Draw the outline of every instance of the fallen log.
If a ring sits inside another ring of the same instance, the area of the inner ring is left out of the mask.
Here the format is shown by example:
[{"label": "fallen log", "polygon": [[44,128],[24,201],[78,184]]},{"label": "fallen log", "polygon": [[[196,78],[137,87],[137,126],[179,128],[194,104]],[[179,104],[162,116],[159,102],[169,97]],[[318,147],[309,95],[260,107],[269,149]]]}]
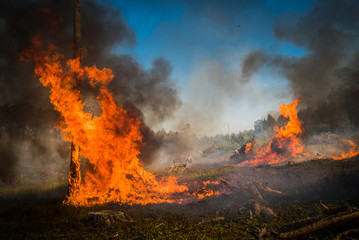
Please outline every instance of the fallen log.
[{"label": "fallen log", "polygon": [[103,210],[104,211],[94,212],[89,212],[86,216],[84,220],[87,222],[94,223],[103,223],[108,225],[117,224],[121,222],[133,222],[133,220],[128,216],[124,213],[119,211]]},{"label": "fallen log", "polygon": [[268,187],[267,184],[260,183],[256,181],[251,182],[255,185],[258,190],[263,192],[274,193],[280,195],[284,195],[284,193],[280,191],[276,190],[273,189]]},{"label": "fallen log", "polygon": [[248,205],[248,207],[254,214],[259,216],[261,213],[261,207],[260,205],[257,201],[253,200],[249,200]]},{"label": "fallen log", "polygon": [[254,197],[255,198],[260,200],[264,200],[262,196],[259,192],[254,183],[250,182],[252,183],[248,183],[247,186],[248,190]]},{"label": "fallen log", "polygon": [[328,216],[317,217],[299,221],[297,222],[286,225],[278,229],[279,237],[282,238],[293,238],[323,229],[335,224],[348,220],[359,218],[359,211],[347,211]]},{"label": "fallen log", "polygon": [[239,186],[234,186],[230,183],[222,178],[218,179],[222,182],[225,187],[232,191],[236,191],[243,195],[247,198],[253,199],[264,200],[258,190],[253,183],[247,183],[246,186],[241,185],[238,181],[237,185]]},{"label": "fallen log", "polygon": [[348,206],[344,206],[334,207],[329,208],[329,207],[322,203],[322,201],[320,201],[319,205],[323,210],[323,212],[327,215],[331,215],[341,212],[347,211],[349,210]]},{"label": "fallen log", "polygon": [[240,196],[242,196],[247,199],[251,199],[254,198],[253,194],[250,193],[247,186],[245,186],[241,185],[238,181],[237,186],[238,186],[237,191]]},{"label": "fallen log", "polygon": [[[346,237],[353,234],[359,233],[359,228],[355,228],[357,229],[351,229],[343,232],[337,235],[334,239],[335,240],[340,240],[344,238],[342,237]],[[354,239],[353,237],[352,239]]]},{"label": "fallen log", "polygon": [[232,190],[237,190],[238,188],[234,186],[227,181],[222,178],[218,179],[223,183],[224,186],[229,188],[229,190],[234,191]]},{"label": "fallen log", "polygon": [[252,214],[259,216],[262,216],[265,220],[269,220],[277,216],[275,212],[271,209],[267,207],[263,206],[261,206],[259,202],[255,200],[251,199],[252,200],[249,200],[247,204],[248,208],[248,210],[252,212]]}]

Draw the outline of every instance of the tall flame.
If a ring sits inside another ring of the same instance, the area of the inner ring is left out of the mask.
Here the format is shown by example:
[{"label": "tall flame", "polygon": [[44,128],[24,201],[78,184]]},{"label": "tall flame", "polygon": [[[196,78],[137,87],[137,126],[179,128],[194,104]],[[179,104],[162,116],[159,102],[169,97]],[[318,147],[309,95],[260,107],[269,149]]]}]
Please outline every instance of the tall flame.
[{"label": "tall flame", "polygon": [[286,125],[280,128],[277,126],[274,127],[276,134],[271,140],[271,141],[265,149],[260,149],[252,159],[243,163],[248,163],[251,165],[256,165],[264,163],[271,164],[279,163],[288,160],[289,158],[298,156],[298,154],[303,154],[303,147],[300,142],[299,137],[303,131],[302,124],[297,115],[297,106],[299,101],[297,98],[295,101],[289,104],[280,104],[280,114],[289,119]]},{"label": "tall flame", "polygon": [[[109,91],[107,87],[114,77],[112,70],[107,68],[99,69],[95,66],[91,67],[84,67],[80,65],[79,59],[69,60],[63,65],[64,56],[56,52],[56,47],[50,44],[44,49],[41,37],[35,37],[32,41],[32,47],[22,52],[21,59],[35,61],[35,75],[39,77],[41,83],[50,90],[50,99],[55,109],[61,113],[61,119],[57,123],[65,139],[72,142],[79,147],[73,156],[73,160],[78,163],[82,157],[88,160],[91,167],[81,173],[79,168],[77,171],[82,178],[70,179],[74,183],[69,195],[63,203],[74,205],[86,205],[101,204],[109,202],[119,202],[131,204],[143,204],[169,202],[179,202],[182,200],[172,197],[176,193],[180,193],[188,190],[187,186],[179,185],[175,177],[169,177],[165,180],[158,180],[152,173],[145,171],[138,161],[139,147],[142,137],[140,133],[141,123],[139,117],[125,110],[115,102],[113,95]],[[81,92],[73,87],[77,80],[84,81],[87,79],[92,87],[99,86],[99,94],[97,99],[101,107],[101,115],[96,116],[91,112],[84,112],[84,104],[81,100]]]},{"label": "tall flame", "polygon": [[[55,109],[62,115],[56,126],[61,130],[65,140],[73,142],[74,149],[72,159],[75,164],[76,176],[69,175],[70,187],[69,194],[63,203],[78,206],[86,206],[111,202],[119,202],[133,204],[171,203],[175,202],[180,203],[187,197],[201,198],[221,194],[224,190],[210,190],[207,186],[217,186],[220,182],[204,182],[199,185],[193,184],[195,188],[202,186],[200,191],[191,194],[187,185],[180,185],[175,177],[167,177],[167,179],[157,179],[155,175],[147,171],[141,166],[137,157],[140,153],[139,149],[142,139],[140,132],[142,125],[138,116],[124,109],[117,104],[113,96],[107,87],[114,77],[112,70],[107,68],[99,69],[95,66],[91,67],[81,66],[79,59],[64,61],[64,56],[58,53],[56,47],[50,43],[45,48],[40,36],[33,38],[31,47],[24,51],[21,55],[21,59],[35,62],[35,76],[39,77],[41,83],[50,90],[50,99]],[[274,129],[276,133],[267,147],[257,152],[253,158],[245,162],[250,165],[279,163],[304,154],[303,147],[300,142],[299,137],[303,131],[302,124],[298,118],[297,113],[298,98],[293,103],[280,105],[280,113],[289,120],[286,125],[280,128],[276,126]],[[96,115],[91,112],[85,111],[80,92],[75,86],[77,81],[89,81],[90,86],[99,88],[97,100],[101,108],[101,115]],[[339,159],[358,154],[359,150],[353,142],[348,140],[352,148],[350,152],[332,158]],[[90,165],[89,169],[80,169],[81,159],[87,159]],[[249,153],[253,147],[252,142],[246,146],[245,153]]]}]

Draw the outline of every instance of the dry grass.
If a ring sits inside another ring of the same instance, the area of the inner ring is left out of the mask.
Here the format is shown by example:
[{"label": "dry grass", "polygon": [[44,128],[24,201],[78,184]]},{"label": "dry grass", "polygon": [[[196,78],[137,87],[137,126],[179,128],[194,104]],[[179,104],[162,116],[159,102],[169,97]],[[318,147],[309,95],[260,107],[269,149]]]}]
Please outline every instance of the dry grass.
[{"label": "dry grass", "polygon": [[[306,193],[300,193],[293,192],[284,197],[266,197],[265,205],[269,206],[278,214],[277,218],[267,221],[261,217],[257,216],[250,218],[240,208],[246,203],[234,194],[214,197],[184,205],[170,204],[139,206],[112,204],[90,207],[77,207],[65,206],[61,203],[67,191],[64,185],[51,185],[36,187],[1,188],[0,207],[0,239],[254,239],[259,229],[266,228],[275,230],[285,224],[308,217],[318,216],[324,213],[318,206],[319,199],[327,204],[338,205],[349,204],[349,207],[359,207],[358,186],[359,181],[358,172],[354,167],[357,163],[349,160],[347,163],[342,162],[341,170],[334,171],[337,175],[325,176],[327,180],[312,186],[306,186]],[[245,177],[251,177],[264,180],[276,177],[278,182],[293,178],[294,174],[298,178],[300,173],[307,173],[320,166],[325,173],[323,165],[327,164],[329,169],[338,169],[341,165],[337,162],[329,162],[319,161],[273,168],[266,166],[254,169],[235,169],[229,166],[224,166],[217,168],[197,168],[156,172],[162,176],[175,175],[182,181],[205,180],[214,180],[220,177],[228,177],[234,174],[241,174]],[[83,220],[88,212],[105,209],[116,210],[124,212],[134,219],[134,223],[128,222],[113,226],[89,224]],[[326,232],[315,235],[314,239],[328,239],[339,232]],[[339,193],[337,188],[343,188]],[[344,170],[349,166],[350,171]],[[353,191],[356,186],[357,190]]]}]

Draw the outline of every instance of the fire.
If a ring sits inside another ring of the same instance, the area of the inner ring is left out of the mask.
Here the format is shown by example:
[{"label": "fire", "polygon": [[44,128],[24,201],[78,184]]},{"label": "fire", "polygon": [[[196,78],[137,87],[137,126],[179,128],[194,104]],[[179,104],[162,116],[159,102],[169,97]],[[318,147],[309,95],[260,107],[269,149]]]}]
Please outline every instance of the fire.
[{"label": "fire", "polygon": [[[249,160],[243,163],[248,163],[251,165],[256,165],[264,163],[271,164],[279,163],[288,160],[292,157],[296,157],[300,154],[306,154],[303,151],[303,147],[300,142],[299,136],[303,131],[302,124],[297,115],[297,106],[299,101],[297,98],[295,101],[289,104],[280,104],[280,114],[289,119],[286,125],[280,128],[277,126],[274,127],[276,134],[271,140],[271,141],[265,149],[260,149],[256,154],[253,159]],[[252,146],[251,145],[246,145],[246,152],[250,150]]]},{"label": "fire", "polygon": [[[131,204],[144,204],[170,202],[182,202],[172,195],[188,191],[188,186],[179,185],[175,177],[159,180],[156,176],[142,168],[137,157],[140,152],[139,148],[142,138],[140,133],[141,125],[139,117],[130,112],[125,110],[115,102],[114,98],[107,87],[114,77],[112,70],[107,68],[99,69],[95,66],[91,67],[81,66],[78,59],[69,60],[64,64],[64,56],[56,52],[56,47],[50,44],[45,50],[40,37],[35,37],[32,42],[32,47],[24,51],[21,56],[22,60],[35,61],[35,74],[43,85],[50,89],[50,99],[55,109],[61,114],[61,118],[57,123],[57,127],[61,129],[62,133],[66,141],[72,141],[73,145],[77,148],[72,157],[77,167],[78,177],[69,176],[70,180],[74,183],[69,195],[64,203],[78,206],[82,205],[86,206],[111,202],[119,202]],[[91,112],[85,112],[80,91],[74,87],[77,80],[84,81],[87,79],[92,87],[98,86],[99,90],[97,100],[101,107],[101,115],[96,116]],[[87,159],[91,167],[86,170],[79,169],[81,158]]]},{"label": "fire", "polygon": [[[253,166],[264,163],[269,164],[274,164],[284,162],[289,160],[293,158],[300,159],[304,156],[308,158],[313,156],[306,152],[304,152],[304,148],[300,141],[300,135],[303,133],[302,122],[298,119],[297,108],[299,101],[297,98],[295,101],[289,104],[280,104],[280,114],[289,119],[286,125],[280,128],[277,126],[274,127],[276,134],[271,140],[267,147],[258,151],[253,158],[244,162],[240,164],[249,164]],[[343,152],[337,155],[332,156],[331,159],[337,160],[354,157],[359,154],[359,148],[354,142],[350,140],[342,139],[341,141],[345,142],[349,146],[352,148],[347,152]],[[251,149],[253,148],[253,144],[251,142],[246,144],[245,154],[248,154]]]},{"label": "fire", "polygon": [[[35,65],[35,75],[45,87],[49,88],[50,94],[50,100],[54,107],[62,116],[55,125],[60,129],[65,140],[73,143],[72,159],[74,164],[75,174],[69,176],[70,187],[69,194],[63,203],[78,206],[88,206],[113,202],[132,204],[181,203],[187,198],[202,198],[221,194],[224,190],[218,188],[219,182],[201,182],[201,190],[192,192],[188,189],[191,184],[184,185],[179,184],[176,178],[172,176],[160,180],[152,173],[147,171],[141,166],[138,158],[142,137],[140,132],[142,125],[138,116],[118,105],[108,87],[114,76],[112,70],[108,68],[99,69],[95,66],[89,67],[81,65],[79,59],[65,61],[63,55],[57,53],[57,48],[51,44],[44,46],[40,37],[35,37],[32,41],[32,47],[24,51],[21,55],[22,60],[33,61]],[[275,127],[276,134],[271,140],[267,147],[257,152],[253,158],[244,162],[251,165],[257,165],[263,163],[271,164],[280,163],[301,155],[309,155],[304,153],[299,137],[303,131],[302,124],[297,115],[298,98],[293,103],[280,105],[280,114],[289,119],[286,125],[281,127]],[[76,86],[78,81],[86,81],[99,92],[97,99],[101,109],[101,115],[96,115],[92,112],[84,111],[85,104],[82,100],[80,91]],[[352,141],[347,140],[352,147],[351,151],[332,158],[341,159],[359,154],[359,150]],[[88,160],[90,168],[86,169],[81,168],[81,162],[84,158]],[[252,143],[247,143],[245,151],[246,155],[254,148]]]},{"label": "fire", "polygon": [[246,144],[245,149],[245,154],[248,154],[252,148],[253,143],[251,142],[250,142]]},{"label": "fire", "polygon": [[344,139],[342,140],[346,142],[351,146],[351,150],[350,148],[349,152],[342,152],[340,155],[336,156],[332,156],[332,159],[336,160],[340,160],[346,158],[350,158],[355,156],[359,154],[359,148],[357,146],[353,141]]},{"label": "fire", "polygon": [[215,181],[205,181],[198,183],[199,182],[194,182],[193,184],[195,189],[197,189],[191,196],[197,199],[202,199],[207,197],[216,196],[217,196],[225,192],[225,188],[222,187],[222,185],[219,180]]}]

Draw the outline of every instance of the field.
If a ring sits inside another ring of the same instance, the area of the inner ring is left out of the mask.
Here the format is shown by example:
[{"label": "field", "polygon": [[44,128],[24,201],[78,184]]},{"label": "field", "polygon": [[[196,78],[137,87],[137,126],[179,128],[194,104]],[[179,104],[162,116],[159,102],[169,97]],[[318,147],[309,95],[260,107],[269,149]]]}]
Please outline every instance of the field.
[{"label": "field", "polygon": [[[141,206],[117,204],[111,204],[89,207],[80,207],[66,206],[62,204],[66,191],[66,185],[7,187],[1,187],[0,222],[0,239],[7,239],[257,239],[261,230],[265,228],[269,232],[276,232],[279,227],[301,219],[324,215],[324,211],[319,205],[320,201],[331,207],[339,206],[354,209],[359,207],[359,159],[355,158],[341,161],[325,160],[316,160],[278,167],[270,166],[259,166],[255,168],[237,168],[230,166],[221,166],[216,168],[202,167],[182,168],[157,171],[157,175],[175,175],[182,181],[216,180],[220,178],[228,180],[239,178],[242,183],[254,180],[268,183],[270,187],[285,192],[285,196],[262,195],[265,200],[260,204],[271,208],[276,213],[276,217],[267,220],[261,216],[249,216],[244,209],[248,201],[234,192],[190,202],[183,204],[166,204]],[[84,220],[88,213],[102,210],[114,210],[124,212],[132,221],[109,225],[102,223],[92,223]],[[301,238],[305,239],[332,239],[339,233],[352,226],[346,225],[315,232]]]}]

